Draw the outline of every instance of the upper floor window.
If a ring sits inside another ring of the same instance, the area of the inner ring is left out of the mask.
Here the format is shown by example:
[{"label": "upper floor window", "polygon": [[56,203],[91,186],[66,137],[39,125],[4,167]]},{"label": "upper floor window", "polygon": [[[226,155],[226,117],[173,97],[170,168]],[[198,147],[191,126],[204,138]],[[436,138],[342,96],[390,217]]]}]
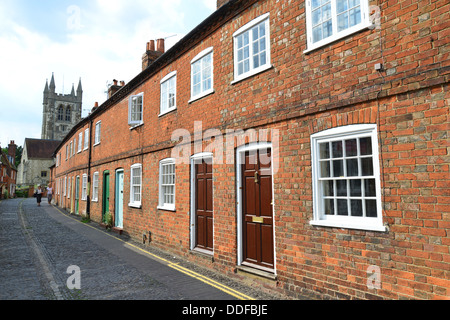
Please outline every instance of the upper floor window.
[{"label": "upper floor window", "polygon": [[376,125],[352,125],[327,130],[315,134],[311,136],[312,148],[313,194],[313,204],[314,218],[310,224],[369,230],[384,231],[382,221],[381,194],[377,136]]},{"label": "upper floor window", "polygon": [[367,27],[370,26],[368,3],[368,0],[306,0],[306,6],[308,51],[319,47]]},{"label": "upper floor window", "polygon": [[101,139],[101,121],[98,121],[95,126],[95,130],[94,145],[96,145],[100,143]]},{"label": "upper floor window", "polygon": [[161,98],[160,111],[160,115],[164,114],[176,109],[176,71],[170,73],[161,80]]},{"label": "upper floor window", "polygon": [[89,141],[89,128],[87,128],[86,130],[85,128],[85,133],[84,146],[84,150],[88,149]]},{"label": "upper floor window", "polygon": [[238,81],[252,75],[267,69],[271,67],[270,60],[270,33],[269,12],[255,19],[239,29],[233,34],[234,40],[234,81]]},{"label": "upper floor window", "polygon": [[78,152],[81,152],[82,150],[82,144],[83,136],[83,132],[80,132],[79,135],[78,148]]},{"label": "upper floor window", "polygon": [[197,55],[191,62],[191,101],[213,92],[213,48],[211,47],[204,50]]},{"label": "upper floor window", "polygon": [[128,124],[133,125],[137,125],[142,123],[143,121],[143,93],[140,94],[131,96],[129,99],[129,109]]}]

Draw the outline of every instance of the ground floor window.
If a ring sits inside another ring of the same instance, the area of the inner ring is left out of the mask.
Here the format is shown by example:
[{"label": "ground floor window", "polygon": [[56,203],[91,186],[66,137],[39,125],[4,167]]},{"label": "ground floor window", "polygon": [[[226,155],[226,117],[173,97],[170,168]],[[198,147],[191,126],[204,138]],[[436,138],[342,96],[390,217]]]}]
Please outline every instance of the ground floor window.
[{"label": "ground floor window", "polygon": [[363,125],[352,125],[330,129],[314,134],[311,138],[312,152],[313,206],[314,216],[311,224],[384,231],[382,220],[381,195],[378,148],[376,125],[365,124]]},{"label": "ground floor window", "polygon": [[159,183],[159,204],[158,208],[168,210],[175,210],[175,159],[169,158],[170,159],[165,159],[160,162]]}]

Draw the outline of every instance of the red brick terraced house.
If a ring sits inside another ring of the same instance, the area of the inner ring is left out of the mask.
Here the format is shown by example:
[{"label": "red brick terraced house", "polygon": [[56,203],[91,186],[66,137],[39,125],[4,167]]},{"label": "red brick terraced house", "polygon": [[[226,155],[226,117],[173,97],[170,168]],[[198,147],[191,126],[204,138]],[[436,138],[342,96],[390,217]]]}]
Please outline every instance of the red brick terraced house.
[{"label": "red brick terraced house", "polygon": [[449,151],[450,3],[445,0],[398,1],[334,0],[281,1],[276,0],[218,1],[218,9],[174,46],[164,53],[163,40],[150,41],[142,60],[143,70],[127,84],[113,85],[110,97],[73,128],[56,150],[56,200],[61,207],[101,223],[109,212],[114,227],[138,240],[151,237],[150,244],[232,277],[246,279],[294,297],[306,296],[325,299],[444,299],[450,297],[450,206]]},{"label": "red brick terraced house", "polygon": [[17,177],[17,169],[15,165],[15,157],[17,145],[15,145],[14,141],[10,141],[7,152],[8,153],[4,153],[0,147],[0,199],[4,199],[11,198],[15,196]]}]

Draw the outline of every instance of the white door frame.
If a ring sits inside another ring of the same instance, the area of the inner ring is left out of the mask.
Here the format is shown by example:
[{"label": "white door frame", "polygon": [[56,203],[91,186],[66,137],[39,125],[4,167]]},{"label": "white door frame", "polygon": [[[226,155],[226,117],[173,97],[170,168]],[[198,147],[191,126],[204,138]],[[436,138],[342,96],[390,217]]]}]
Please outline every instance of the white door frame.
[{"label": "white door frame", "polygon": [[[274,199],[274,181],[273,174],[274,160],[274,156],[273,147],[271,142],[255,142],[248,144],[244,145],[237,148],[236,153],[236,201],[237,223],[237,264],[238,266],[242,265],[243,259],[243,238],[242,209],[242,174],[241,165],[243,162],[243,154],[247,151],[257,150],[264,149],[272,149],[271,158],[272,167],[271,165],[272,184],[272,199]],[[275,205],[273,205],[272,220],[273,218],[273,239],[274,269],[270,271],[276,273],[276,256],[275,219]]]},{"label": "white door frame", "polygon": [[[197,160],[210,159],[211,163],[213,163],[213,154],[209,152],[203,152],[201,153],[195,154],[190,157],[191,173],[191,198],[190,221],[190,250],[199,250],[201,249],[196,249],[196,217],[195,194],[196,190],[195,185],[196,185],[195,181],[196,177],[195,170],[195,161]],[[200,250],[205,253],[212,254],[214,253],[214,244],[213,246],[213,251],[211,252],[204,250]],[[213,209],[214,207],[214,180],[213,182]],[[213,236],[214,234],[214,212],[213,210]]]}]

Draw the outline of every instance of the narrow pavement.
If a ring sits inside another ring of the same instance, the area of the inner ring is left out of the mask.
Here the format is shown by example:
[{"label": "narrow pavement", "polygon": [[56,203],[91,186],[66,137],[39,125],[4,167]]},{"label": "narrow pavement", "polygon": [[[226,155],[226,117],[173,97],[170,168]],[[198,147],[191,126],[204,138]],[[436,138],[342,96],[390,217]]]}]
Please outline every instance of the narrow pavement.
[{"label": "narrow pavement", "polygon": [[86,224],[62,211],[44,202],[38,208],[34,198],[6,200],[0,202],[0,300],[224,300],[272,299],[277,297],[256,292],[254,296],[245,286],[232,282],[224,284],[187,267],[172,257],[159,255],[101,229],[93,222]]}]

